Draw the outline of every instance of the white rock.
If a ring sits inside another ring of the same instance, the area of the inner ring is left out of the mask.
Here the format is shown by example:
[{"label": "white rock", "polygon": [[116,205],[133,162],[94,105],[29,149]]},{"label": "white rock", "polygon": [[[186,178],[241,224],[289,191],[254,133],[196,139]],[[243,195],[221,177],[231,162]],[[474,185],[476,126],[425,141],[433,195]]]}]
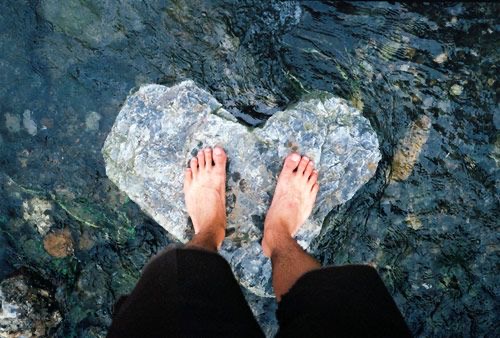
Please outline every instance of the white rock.
[{"label": "white rock", "polygon": [[448,57],[446,53],[442,53],[438,55],[432,60],[435,62],[439,64],[444,63],[446,60],[447,62]]},{"label": "white rock", "polygon": [[23,201],[22,209],[23,211],[23,219],[36,227],[40,235],[44,236],[49,230],[53,223],[51,216],[48,212],[52,210],[52,205],[49,201],[35,197],[30,200]]},{"label": "white rock", "polygon": [[454,84],[450,89],[450,93],[455,96],[459,96],[461,95],[463,91],[463,87],[457,84]]},{"label": "white rock", "polygon": [[90,131],[95,131],[99,129],[99,122],[101,119],[101,115],[98,113],[94,111],[90,112],[89,112],[86,117],[86,129]]},{"label": "white rock", "polygon": [[30,135],[35,136],[37,133],[37,126],[35,121],[33,120],[31,114],[33,113],[29,110],[25,110],[23,114],[23,125],[26,130]]}]

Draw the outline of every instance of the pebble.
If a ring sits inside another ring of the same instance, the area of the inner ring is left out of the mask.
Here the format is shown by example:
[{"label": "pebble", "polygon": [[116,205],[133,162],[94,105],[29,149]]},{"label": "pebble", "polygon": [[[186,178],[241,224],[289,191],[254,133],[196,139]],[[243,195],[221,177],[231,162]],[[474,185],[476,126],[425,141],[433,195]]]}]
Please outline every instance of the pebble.
[{"label": "pebble", "polygon": [[95,131],[99,129],[99,122],[101,118],[101,115],[98,113],[94,111],[90,112],[89,112],[86,117],[86,129],[90,131]]},{"label": "pebble", "polygon": [[444,63],[446,60],[447,62],[448,57],[446,53],[442,53],[438,55],[432,60],[435,62],[439,64]]},{"label": "pebble", "polygon": [[73,253],[73,241],[69,230],[70,229],[66,228],[49,234],[44,238],[44,247],[47,252],[52,256],[58,258],[62,258],[67,256]]},{"label": "pebble", "polygon": [[422,224],[420,220],[417,216],[413,214],[409,214],[406,218],[405,220],[407,224],[408,227],[414,230],[418,230],[422,228]]},{"label": "pebble", "polygon": [[23,125],[26,130],[30,135],[35,136],[37,133],[37,126],[35,121],[33,120],[31,114],[33,113],[29,110],[25,110],[23,114]]},{"label": "pebble", "polygon": [[10,133],[16,133],[20,131],[20,120],[19,116],[13,114],[7,113],[5,115],[4,113],[5,121],[5,125],[7,129]]},{"label": "pebble", "polygon": [[33,199],[23,201],[22,207],[23,211],[23,219],[28,222],[36,226],[37,230],[42,236],[46,234],[49,230],[53,223],[52,218],[50,214],[52,209],[52,204],[48,201],[37,197],[31,198]]},{"label": "pebble", "polygon": [[457,84],[454,84],[450,89],[450,94],[451,94],[455,96],[459,96],[461,95],[463,91],[463,87]]}]

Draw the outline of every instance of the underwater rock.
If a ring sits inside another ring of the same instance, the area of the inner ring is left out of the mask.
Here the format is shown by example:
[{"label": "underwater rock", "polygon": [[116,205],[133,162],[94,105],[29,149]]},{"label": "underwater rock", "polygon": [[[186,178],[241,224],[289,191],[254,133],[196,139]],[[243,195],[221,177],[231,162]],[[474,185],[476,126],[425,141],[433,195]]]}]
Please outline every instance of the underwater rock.
[{"label": "underwater rock", "polygon": [[446,53],[442,53],[438,55],[432,60],[435,62],[439,64],[443,63],[448,60],[448,55]]},{"label": "underwater rock", "polygon": [[463,87],[457,84],[455,84],[451,86],[450,90],[450,94],[451,94],[455,96],[459,96],[461,95],[463,91]]},{"label": "underwater rock", "polygon": [[5,125],[7,129],[10,133],[15,133],[19,132],[21,128],[20,125],[20,121],[19,116],[13,114],[7,113],[4,115],[5,119]]},{"label": "underwater rock", "polygon": [[31,199],[23,201],[22,207],[23,213],[23,219],[28,222],[34,225],[42,236],[46,234],[49,230],[53,223],[52,216],[51,218],[50,211],[52,210],[52,206],[51,202],[37,197],[33,197]]},{"label": "underwater rock", "polygon": [[[47,0],[41,2],[37,10],[39,15],[53,25],[55,29],[88,45],[94,48],[103,47],[108,45],[117,40],[125,39],[124,33],[117,27],[119,15],[116,14],[118,10],[116,6],[110,6],[109,1],[102,2],[98,2],[74,0],[69,0],[62,2],[55,0]],[[130,9],[124,5],[123,10]]]},{"label": "underwater rock", "polygon": [[29,110],[25,110],[23,114],[23,125],[26,130],[30,135],[35,136],[37,133],[37,126],[35,121],[33,120],[32,116],[32,112]]},{"label": "underwater rock", "polygon": [[45,250],[52,256],[58,258],[62,258],[67,256],[73,253],[73,242],[70,231],[66,227],[66,229],[55,231],[57,232],[50,233],[44,237],[44,242],[43,242]]},{"label": "underwater rock", "polygon": [[58,310],[54,308],[54,304],[53,296],[46,290],[32,285],[28,278],[22,275],[18,275],[4,280],[0,283],[0,300],[1,304],[0,321],[0,337],[46,337],[51,336],[51,329],[56,327],[60,323],[62,319],[61,315]]},{"label": "underwater rock", "polygon": [[88,250],[92,248],[94,246],[95,242],[93,238],[91,236],[88,231],[84,231],[79,238],[78,247],[81,250]]},{"label": "underwater rock", "polygon": [[241,284],[256,294],[262,296],[272,296],[270,261],[263,255],[260,243],[265,215],[271,200],[284,157],[293,150],[312,158],[319,173],[320,191],[311,217],[300,229],[296,237],[300,245],[305,249],[320,232],[324,218],[334,207],[350,199],[358,189],[372,177],[376,170],[380,156],[376,134],[362,114],[343,100],[326,93],[314,93],[297,104],[274,114],[262,128],[249,129],[241,124],[211,95],[191,81],[185,81],[175,86],[145,85],[128,97],[102,149],[108,177],[159,224],[182,242],[188,241],[193,233],[185,209],[182,189],[184,170],[190,158],[202,147],[221,145],[228,154],[227,190],[228,235],[221,248],[221,254],[228,260]]},{"label": "underwater rock", "polygon": [[406,180],[410,175],[421,151],[422,146],[425,144],[428,138],[431,125],[431,121],[429,117],[425,115],[421,115],[417,120],[411,123],[409,130],[403,139],[398,143],[393,159],[392,164],[391,179],[398,181]]},{"label": "underwater rock", "polygon": [[99,122],[101,119],[101,115],[98,113],[93,111],[87,114],[85,124],[86,122],[86,129],[90,131],[95,131],[99,129]]}]

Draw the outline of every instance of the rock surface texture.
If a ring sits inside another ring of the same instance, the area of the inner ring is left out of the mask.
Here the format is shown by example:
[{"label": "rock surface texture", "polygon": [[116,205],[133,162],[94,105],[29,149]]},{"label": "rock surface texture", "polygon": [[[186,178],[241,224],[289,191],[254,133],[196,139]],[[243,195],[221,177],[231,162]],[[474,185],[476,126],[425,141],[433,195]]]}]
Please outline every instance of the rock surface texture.
[{"label": "rock surface texture", "polygon": [[22,275],[18,275],[4,280],[0,283],[0,337],[10,338],[27,337],[52,337],[53,330],[61,322],[62,317],[55,305],[54,297],[50,292],[42,288],[33,285],[29,278]]},{"label": "rock surface texture", "polygon": [[359,111],[347,105],[346,101],[324,93],[314,94],[288,109],[275,113],[262,128],[251,129],[239,123],[214,97],[191,81],[185,81],[175,86],[145,85],[128,97],[102,149],[109,178],[158,223],[182,242],[189,241],[192,231],[185,208],[182,190],[184,169],[192,156],[202,147],[220,145],[225,149],[229,158],[226,190],[228,222],[226,239],[220,252],[230,263],[241,284],[257,295],[272,296],[270,261],[263,255],[260,244],[265,214],[272,198],[277,178],[285,156],[292,151],[311,157],[320,173],[320,191],[312,215],[296,236],[305,250],[321,230],[323,220],[332,208],[350,199],[359,188],[374,175],[380,156],[377,138],[369,123]]}]

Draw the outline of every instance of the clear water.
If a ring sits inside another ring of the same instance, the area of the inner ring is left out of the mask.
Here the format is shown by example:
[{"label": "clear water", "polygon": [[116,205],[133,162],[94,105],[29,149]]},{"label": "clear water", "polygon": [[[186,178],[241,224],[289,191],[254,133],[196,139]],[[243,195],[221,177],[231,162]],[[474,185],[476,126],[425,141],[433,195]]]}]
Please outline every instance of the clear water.
[{"label": "clear water", "polygon": [[[366,263],[376,266],[415,336],[498,336],[499,256],[499,232],[498,167],[500,152],[498,97],[499,26],[497,4],[427,4],[361,3],[230,1],[152,1],[40,0],[0,2],[0,173],[1,177],[0,224],[0,280],[21,272],[48,289],[64,320],[48,334],[52,336],[104,336],[110,322],[113,301],[133,287],[146,260],[173,240],[110,183],[106,177],[100,149],[127,94],[144,83],[172,84],[189,77],[214,94],[242,123],[260,125],[274,112],[299,99],[308,90],[319,89],[332,92],[360,107],[378,134],[383,159],[374,178],[346,204],[332,211],[315,246],[316,256],[325,264]],[[43,225],[47,223],[48,232],[69,229],[71,246],[62,259],[49,255],[44,245]],[[404,179],[390,179],[395,169],[393,160],[406,144],[405,158],[416,157]],[[269,303],[258,317],[268,333],[274,332],[273,303]],[[431,124],[421,143],[411,136],[423,115]],[[47,200],[51,209],[37,213],[34,205]]]}]

